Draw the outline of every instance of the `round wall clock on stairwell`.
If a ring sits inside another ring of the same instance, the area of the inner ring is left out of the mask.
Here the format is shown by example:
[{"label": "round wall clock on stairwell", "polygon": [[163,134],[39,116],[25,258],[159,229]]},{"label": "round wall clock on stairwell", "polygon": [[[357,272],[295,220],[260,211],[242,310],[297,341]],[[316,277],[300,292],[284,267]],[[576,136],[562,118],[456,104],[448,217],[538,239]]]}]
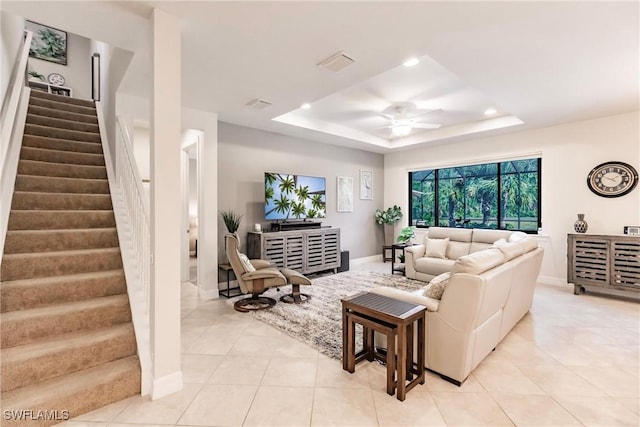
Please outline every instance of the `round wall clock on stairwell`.
[{"label": "round wall clock on stairwell", "polygon": [[610,161],[598,165],[592,169],[587,178],[587,184],[590,190],[597,195],[604,197],[619,197],[627,194],[633,190],[638,182],[638,173],[635,168],[626,163],[618,161]]},{"label": "round wall clock on stairwell", "polygon": [[57,73],[50,73],[48,76],[48,82],[51,84],[61,86],[65,84],[65,79],[61,74]]}]

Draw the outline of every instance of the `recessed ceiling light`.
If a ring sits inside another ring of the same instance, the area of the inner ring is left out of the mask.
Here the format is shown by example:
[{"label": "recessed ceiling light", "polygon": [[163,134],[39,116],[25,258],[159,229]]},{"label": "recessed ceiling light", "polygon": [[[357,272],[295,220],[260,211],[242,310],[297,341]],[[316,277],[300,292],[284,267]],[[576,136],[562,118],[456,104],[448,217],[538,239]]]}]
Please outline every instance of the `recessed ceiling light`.
[{"label": "recessed ceiling light", "polygon": [[414,57],[410,58],[403,63],[403,66],[408,67],[412,67],[416,65],[420,62],[418,58]]},{"label": "recessed ceiling light", "polygon": [[308,103],[303,103],[305,104],[302,104],[300,108],[305,109],[310,109],[311,107],[312,106]]},{"label": "recessed ceiling light", "polygon": [[497,113],[497,110],[493,108],[488,108],[490,109],[485,110],[484,115],[489,116],[493,115]]}]

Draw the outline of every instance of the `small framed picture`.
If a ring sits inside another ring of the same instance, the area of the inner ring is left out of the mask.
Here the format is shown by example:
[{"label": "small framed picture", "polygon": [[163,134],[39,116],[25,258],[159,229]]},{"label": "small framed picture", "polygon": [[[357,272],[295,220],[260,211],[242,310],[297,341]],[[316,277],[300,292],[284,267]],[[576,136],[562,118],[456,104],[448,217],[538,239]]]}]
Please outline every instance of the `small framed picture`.
[{"label": "small framed picture", "polygon": [[624,234],[634,236],[640,236],[640,226],[624,226]]},{"label": "small framed picture", "polygon": [[373,170],[360,169],[360,199],[365,200],[373,200]]}]

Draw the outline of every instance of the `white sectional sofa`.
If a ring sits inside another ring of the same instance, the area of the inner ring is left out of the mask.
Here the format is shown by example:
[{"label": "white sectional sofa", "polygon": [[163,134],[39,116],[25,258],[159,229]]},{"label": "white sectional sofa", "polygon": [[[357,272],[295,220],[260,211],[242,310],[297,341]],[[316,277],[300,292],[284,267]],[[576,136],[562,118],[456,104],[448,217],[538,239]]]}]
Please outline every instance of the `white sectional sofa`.
[{"label": "white sectional sofa", "polygon": [[[513,241],[527,237],[526,233],[503,230],[477,229],[448,228],[444,227],[429,227],[423,244],[407,247],[405,251],[405,265],[406,277],[427,282],[442,273],[450,271],[457,259],[465,255],[489,248],[495,242],[501,239]],[[448,239],[449,239],[444,257],[432,256],[426,250],[430,239]]]},{"label": "white sectional sofa", "polygon": [[[543,257],[543,249],[537,247],[537,239],[526,237],[515,242],[500,241],[494,248],[484,241],[475,244],[486,244],[487,248],[464,255],[451,262],[450,271],[442,276],[450,275],[439,300],[425,296],[430,285],[413,292],[385,287],[374,288],[374,292],[405,301],[427,306],[425,350],[425,367],[441,375],[445,379],[459,386],[477,366],[499,343],[528,311],[532,305],[534,290]],[[376,342],[385,347],[380,337],[376,337]],[[476,236],[489,236],[479,232]],[[452,248],[452,254],[459,248]],[[464,243],[474,244],[473,240]]]}]

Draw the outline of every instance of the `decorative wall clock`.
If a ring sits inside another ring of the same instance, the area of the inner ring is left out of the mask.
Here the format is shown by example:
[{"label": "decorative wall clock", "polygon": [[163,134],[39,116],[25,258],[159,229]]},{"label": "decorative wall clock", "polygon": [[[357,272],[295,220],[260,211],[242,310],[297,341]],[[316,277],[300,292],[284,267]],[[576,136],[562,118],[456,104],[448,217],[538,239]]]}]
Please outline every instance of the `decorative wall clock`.
[{"label": "decorative wall clock", "polygon": [[619,197],[627,194],[633,190],[638,182],[638,172],[630,165],[626,163],[618,161],[610,161],[600,164],[592,169],[587,178],[587,184],[590,190],[597,195],[604,197]]},{"label": "decorative wall clock", "polygon": [[65,78],[60,74],[56,73],[52,73],[48,75],[48,79],[49,83],[55,85],[60,86],[64,85],[65,81]]}]

